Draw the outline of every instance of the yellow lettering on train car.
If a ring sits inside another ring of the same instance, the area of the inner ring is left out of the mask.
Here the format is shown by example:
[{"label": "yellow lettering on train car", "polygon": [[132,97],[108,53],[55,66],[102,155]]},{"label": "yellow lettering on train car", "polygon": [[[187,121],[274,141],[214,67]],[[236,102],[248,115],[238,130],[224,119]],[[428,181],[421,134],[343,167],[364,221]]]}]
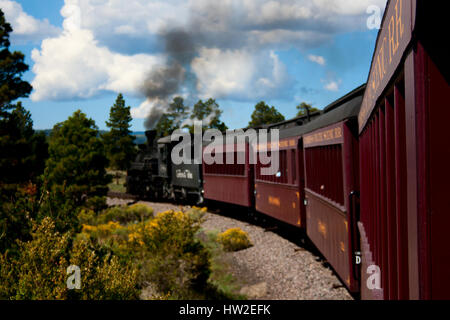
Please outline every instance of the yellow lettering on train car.
[{"label": "yellow lettering on train car", "polygon": [[340,244],[340,248],[342,252],[345,252],[345,246],[344,242],[341,241]]},{"label": "yellow lettering on train car", "polygon": [[403,15],[404,11],[403,6],[403,0],[397,0],[395,6],[395,11],[387,22],[387,28],[386,35],[381,39],[380,37],[379,47],[375,53],[373,63],[373,67],[370,74],[369,81],[359,116],[359,122],[361,127],[368,116],[372,106],[368,103],[374,103],[375,96],[387,73],[388,68],[393,63],[394,59],[399,53],[398,51],[402,40],[405,34],[405,25],[403,19]]},{"label": "yellow lettering on train car", "polygon": [[346,221],[344,221],[345,226],[346,230],[347,234],[348,232],[348,222]]},{"label": "yellow lettering on train car", "polygon": [[327,228],[325,224],[321,221],[319,219],[318,224],[318,230],[320,234],[322,234],[326,239],[327,233]]},{"label": "yellow lettering on train car", "polygon": [[279,207],[281,206],[281,203],[280,198],[276,197],[269,196],[268,200],[269,204]]},{"label": "yellow lettering on train car", "polygon": [[335,128],[320,132],[307,136],[304,139],[306,145],[312,144],[315,143],[320,143],[326,141],[331,141],[340,138],[342,138],[342,128],[340,127],[336,127],[338,128]]},{"label": "yellow lettering on train car", "polygon": [[292,208],[295,209],[296,209],[296,203],[294,202],[292,202]]}]

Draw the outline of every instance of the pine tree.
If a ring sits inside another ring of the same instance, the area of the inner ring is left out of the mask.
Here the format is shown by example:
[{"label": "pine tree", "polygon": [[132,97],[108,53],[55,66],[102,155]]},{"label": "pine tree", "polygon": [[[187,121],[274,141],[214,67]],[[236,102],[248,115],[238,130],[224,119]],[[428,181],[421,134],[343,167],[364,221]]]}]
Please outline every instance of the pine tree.
[{"label": "pine tree", "polygon": [[269,107],[266,103],[262,101],[257,104],[253,113],[251,117],[251,122],[249,123],[249,127],[256,127],[262,125],[270,124],[285,121],[285,117],[274,107]]},{"label": "pine tree", "polygon": [[297,116],[298,117],[305,116],[309,113],[308,112],[311,114],[316,112],[319,111],[318,109],[313,107],[310,104],[303,102],[296,107],[298,111]]},{"label": "pine tree", "polygon": [[22,80],[21,76],[29,69],[28,65],[24,63],[24,55],[20,52],[15,52],[11,53],[9,50],[10,44],[9,38],[12,28],[10,24],[6,22],[4,14],[2,10],[0,10],[0,113],[4,113],[4,111],[15,107],[10,103],[22,97],[28,97],[32,89],[31,85],[27,82]]},{"label": "pine tree", "polygon": [[[203,130],[210,129],[216,129],[224,133],[228,128],[220,119],[223,112],[222,111],[217,103],[214,99],[210,99],[204,102],[200,99],[194,106],[193,111],[191,115],[191,120],[197,120],[203,121]],[[194,129],[193,125],[188,128],[193,134]]]},{"label": "pine tree", "polygon": [[36,199],[37,189],[35,184],[43,171],[45,160],[47,156],[47,145],[43,134],[35,134],[30,113],[24,109],[20,102],[13,103],[19,98],[28,96],[32,89],[29,83],[21,79],[23,73],[27,71],[28,67],[24,62],[24,56],[21,52],[9,52],[10,43],[9,38],[12,29],[10,24],[6,22],[3,12],[0,9],[0,253],[13,248],[17,239],[25,239],[29,235],[30,221],[35,216],[38,199]]},{"label": "pine tree", "polygon": [[156,126],[157,137],[163,137],[171,135],[175,130],[179,129],[183,126],[183,122],[189,117],[189,107],[184,104],[184,99],[181,97],[175,97],[172,102],[169,106],[167,112],[163,114]]},{"label": "pine tree", "polygon": [[73,200],[76,206],[83,206],[90,197],[102,197],[106,195],[111,178],[106,172],[106,168],[108,163],[103,143],[99,137],[99,131],[94,121],[79,110],[65,121],[54,126],[50,139],[49,146],[49,158],[47,162],[44,178],[48,189],[55,192],[61,192]]},{"label": "pine tree", "polygon": [[104,134],[103,137],[107,154],[111,167],[118,170],[127,170],[134,159],[136,155],[136,150],[134,142],[136,137],[131,135],[131,130],[130,132],[132,118],[130,112],[131,107],[125,107],[125,101],[122,94],[119,94],[114,105],[110,108],[110,117],[106,124],[110,131]]},{"label": "pine tree", "polygon": [[9,184],[13,185],[13,189],[15,189],[14,185],[27,183],[30,181],[36,182],[36,178],[43,173],[45,162],[48,156],[48,144],[47,146],[45,135],[41,133],[36,134],[33,128],[33,123],[31,119],[31,114],[23,108],[21,102],[18,102],[12,112],[3,114],[6,115],[0,121],[0,176],[3,184]]},{"label": "pine tree", "polygon": [[22,106],[21,102],[13,103],[19,98],[28,96],[32,89],[31,85],[28,82],[21,80],[22,74],[28,70],[28,66],[24,62],[24,55],[20,52],[15,52],[11,53],[9,50],[10,44],[9,38],[12,31],[11,25],[6,22],[4,14],[0,9],[0,188],[3,194],[13,195],[19,186],[31,181],[36,183],[36,177],[40,176],[43,171],[45,160],[47,156],[47,147],[44,136],[34,132],[30,113]]},{"label": "pine tree", "polygon": [[[27,182],[33,175],[32,153],[36,146],[33,146],[34,134],[32,126],[31,115],[22,106],[20,102],[14,105],[13,101],[21,97],[27,97],[32,89],[31,85],[27,82],[21,79],[23,73],[28,70],[28,66],[24,62],[24,55],[20,52],[15,52],[11,53],[9,49],[10,45],[9,38],[13,28],[6,21],[3,11],[0,9],[0,186],[5,191],[6,186]],[[17,187],[12,186],[12,191]],[[8,110],[15,109],[11,112]]]}]

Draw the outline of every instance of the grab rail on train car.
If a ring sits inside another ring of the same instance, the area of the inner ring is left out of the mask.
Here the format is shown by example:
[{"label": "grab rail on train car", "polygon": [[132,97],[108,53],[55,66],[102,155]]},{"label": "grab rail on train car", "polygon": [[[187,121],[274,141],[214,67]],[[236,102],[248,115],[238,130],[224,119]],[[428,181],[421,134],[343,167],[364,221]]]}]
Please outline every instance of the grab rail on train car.
[{"label": "grab rail on train car", "polygon": [[360,250],[359,235],[359,231],[357,225],[358,220],[359,222],[359,206],[360,196],[358,191],[352,191],[349,195],[349,223],[351,227],[351,243],[353,255],[352,263],[353,275],[356,281],[360,281],[360,268],[357,268],[356,258]]}]

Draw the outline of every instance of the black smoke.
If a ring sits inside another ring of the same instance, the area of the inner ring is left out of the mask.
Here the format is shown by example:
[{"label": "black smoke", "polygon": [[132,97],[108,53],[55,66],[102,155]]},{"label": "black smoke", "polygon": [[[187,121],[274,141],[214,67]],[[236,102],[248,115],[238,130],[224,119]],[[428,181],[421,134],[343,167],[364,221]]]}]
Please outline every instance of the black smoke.
[{"label": "black smoke", "polygon": [[151,70],[144,83],[141,90],[148,100],[154,103],[153,107],[145,122],[146,129],[153,129],[156,125],[170,103],[171,98],[178,93],[183,84],[195,88],[195,76],[189,72],[189,64],[195,56],[196,52],[195,44],[199,42],[194,40],[199,38],[194,32],[181,29],[175,29],[161,32],[159,39],[164,49],[166,59],[165,64],[158,65]]}]

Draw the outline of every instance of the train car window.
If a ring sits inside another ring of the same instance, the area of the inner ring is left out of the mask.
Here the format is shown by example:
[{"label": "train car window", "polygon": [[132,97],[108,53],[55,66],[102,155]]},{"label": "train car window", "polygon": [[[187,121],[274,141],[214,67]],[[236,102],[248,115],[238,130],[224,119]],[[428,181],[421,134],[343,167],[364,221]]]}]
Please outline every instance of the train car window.
[{"label": "train car window", "polygon": [[[272,175],[262,175],[262,168],[267,168],[271,166],[271,164],[263,165],[260,160],[260,156],[258,154],[258,161],[256,167],[256,179],[262,181],[283,184],[289,184],[288,173],[288,159],[287,154],[288,150],[280,150],[279,153],[279,169],[276,174]],[[267,156],[271,157],[271,153],[269,151]]]},{"label": "train car window", "polygon": [[306,149],[305,154],[306,163],[305,163],[307,182],[306,187],[316,193],[340,205],[344,205],[343,167],[342,152],[342,145],[332,145],[330,146],[317,147]]},{"label": "train car window", "polygon": [[212,175],[218,175],[241,176],[245,176],[245,163],[238,164],[238,159],[245,159],[245,153],[233,152],[233,163],[226,163],[226,154],[223,155],[223,164],[215,164],[209,165],[205,164],[205,173]]}]

